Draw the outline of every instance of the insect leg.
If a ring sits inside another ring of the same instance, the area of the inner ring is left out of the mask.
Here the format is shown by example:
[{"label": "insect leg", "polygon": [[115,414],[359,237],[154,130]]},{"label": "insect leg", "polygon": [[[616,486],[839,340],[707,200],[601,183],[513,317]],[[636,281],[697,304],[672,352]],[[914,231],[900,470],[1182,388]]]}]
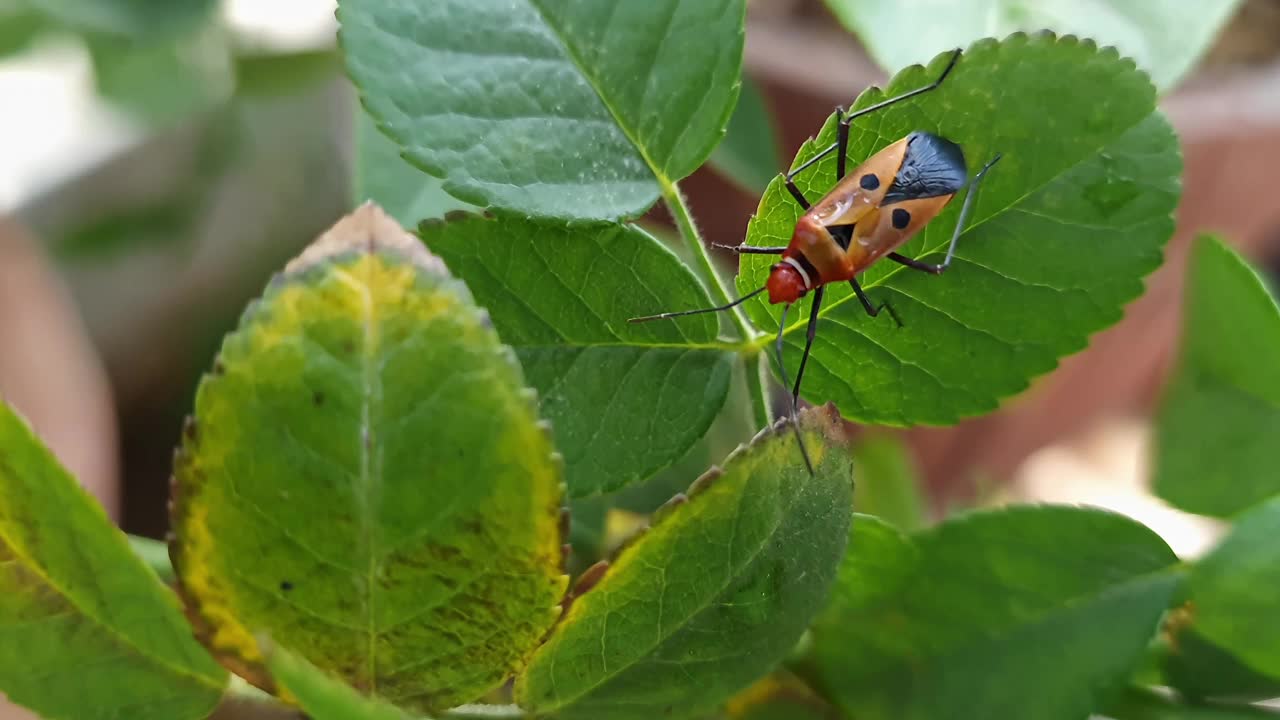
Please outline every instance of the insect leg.
[{"label": "insect leg", "polygon": [[762,287],[743,296],[725,305],[708,308],[680,311],[668,312],[655,315],[629,318],[628,323],[636,323],[696,314],[718,312],[730,309],[763,292],[768,286],[762,286]]},{"label": "insect leg", "polygon": [[819,312],[826,286],[819,286],[814,292],[811,310],[806,333],[806,342],[792,391],[792,423],[795,431],[798,444],[810,474],[814,473],[813,466],[802,440],[798,424],[798,400],[803,374],[809,358],[812,345],[816,335],[817,322],[819,318]]},{"label": "insect leg", "polygon": [[789,186],[796,175],[835,150],[840,150],[837,162],[837,178],[843,178],[846,161],[848,130],[852,120],[935,89],[940,86],[955,66],[962,51],[956,48],[940,76],[930,84],[887,99],[863,109],[845,114],[843,107],[836,109],[841,116],[838,132],[838,141],[823,150],[786,175]]},{"label": "insect leg", "polygon": [[[791,422],[796,439],[807,469],[811,475],[814,474],[812,463],[802,438],[798,423],[798,393],[804,370],[815,334],[818,315],[824,287],[820,286],[815,292],[808,328],[806,345],[797,374],[791,401]],[[785,319],[791,304],[786,304],[779,322],[779,328],[775,343],[775,348],[779,372],[784,386],[788,384],[783,361],[783,336],[786,326]]]},{"label": "insect leg", "polygon": [[850,121],[855,118],[862,116],[935,89],[940,86],[955,66],[961,54],[961,49],[956,49],[953,53],[950,60],[940,76],[930,84],[887,99],[870,106],[849,114],[843,121]]},{"label": "insect leg", "polygon": [[793,402],[793,413],[798,401],[798,397],[804,371],[809,357],[812,344],[816,335],[816,330],[820,307],[822,302],[825,289],[825,285],[819,287],[814,291],[811,311],[807,326],[806,341],[800,364],[798,368],[792,394]]},{"label": "insect leg", "polygon": [[839,107],[838,111],[841,117],[838,127],[837,136],[837,168],[836,179],[838,181],[844,178],[846,173],[846,165],[850,122],[853,115],[846,115],[843,107]]},{"label": "insect leg", "polygon": [[781,254],[788,248],[784,247],[762,247],[742,245],[731,246],[711,243],[711,246],[720,249],[732,251],[736,254]]},{"label": "insect leg", "polygon": [[981,169],[969,183],[970,187],[967,191],[965,201],[956,224],[945,259],[941,264],[935,264],[925,263],[915,259],[908,258],[897,253],[889,253],[886,257],[907,267],[934,274],[940,274],[948,268],[952,260],[957,241],[964,230],[965,224],[980,182],[988,170],[1001,159],[1002,155],[998,153],[995,157]]},{"label": "insect leg", "polygon": [[892,318],[899,327],[904,326],[896,313],[891,304],[887,301],[882,302],[879,307],[875,307],[856,279],[850,279],[850,284],[868,315],[873,318],[877,317],[882,310],[887,310]]},{"label": "insect leg", "polygon": [[808,210],[811,206],[803,194],[794,183],[793,176],[798,170],[786,175],[785,179],[785,183],[788,190],[793,196],[804,210]]}]

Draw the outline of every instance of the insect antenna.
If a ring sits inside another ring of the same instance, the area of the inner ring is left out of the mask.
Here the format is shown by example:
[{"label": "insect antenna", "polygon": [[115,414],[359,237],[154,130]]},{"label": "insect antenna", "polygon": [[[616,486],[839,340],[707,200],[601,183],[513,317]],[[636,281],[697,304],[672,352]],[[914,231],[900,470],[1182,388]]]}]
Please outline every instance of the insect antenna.
[{"label": "insect antenna", "polygon": [[[783,335],[786,325],[786,315],[792,304],[788,303],[784,307],[779,322],[779,329],[775,343],[776,357],[780,376],[784,387],[789,384],[783,362]],[[793,393],[791,404],[791,423],[801,453],[810,475],[814,474],[813,466],[801,435],[798,423],[798,400]]]},{"label": "insect antenna", "polygon": [[637,323],[660,319],[664,319],[695,314],[718,312],[728,310],[763,292],[767,286],[762,287],[743,296],[725,305],[715,307],[681,311],[669,312],[648,316],[629,318],[628,323]]}]

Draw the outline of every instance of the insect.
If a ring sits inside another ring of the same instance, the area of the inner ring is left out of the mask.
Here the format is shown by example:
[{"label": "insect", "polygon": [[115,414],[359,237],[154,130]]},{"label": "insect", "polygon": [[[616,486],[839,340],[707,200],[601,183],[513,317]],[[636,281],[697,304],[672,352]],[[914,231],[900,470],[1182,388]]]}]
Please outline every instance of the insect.
[{"label": "insect", "polygon": [[[856,277],[882,257],[923,272],[942,274],[950,265],[981,179],[1002,156],[998,153],[970,179],[962,148],[947,138],[917,130],[877,152],[848,174],[846,170],[850,123],[855,119],[938,88],[956,65],[961,53],[957,48],[940,76],[932,83],[853,112],[838,107],[837,141],[783,176],[788,190],[805,212],[797,221],[787,247],[717,246],[741,254],[779,255],[781,260],[771,267],[766,285],[722,306],[631,318],[629,322],[643,322],[694,314],[726,311],[767,290],[770,304],[784,304],[775,345],[779,370],[784,385],[788,384],[782,361],[782,343],[788,309],[808,292],[813,291],[805,344],[792,390],[791,420],[807,469],[814,471],[800,436],[796,419],[800,386],[815,336],[825,288],[831,283],[848,282],[868,315],[874,319],[885,309],[900,328],[903,324],[887,300],[876,307],[861,286]],[[938,215],[960,191],[969,187],[944,260],[934,265],[895,252]],[[835,150],[837,183],[819,202],[811,204],[794,182],[795,177]]]}]

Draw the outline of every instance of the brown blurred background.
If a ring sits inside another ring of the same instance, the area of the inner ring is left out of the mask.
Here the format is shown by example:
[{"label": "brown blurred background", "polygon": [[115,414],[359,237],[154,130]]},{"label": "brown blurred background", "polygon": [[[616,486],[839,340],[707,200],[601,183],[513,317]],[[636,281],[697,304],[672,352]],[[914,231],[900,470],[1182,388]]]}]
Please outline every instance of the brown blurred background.
[{"label": "brown blurred background", "polygon": [[[345,82],[329,67],[285,84],[243,87],[178,112],[155,115],[129,106],[105,116],[102,142],[91,143],[66,127],[65,166],[0,182],[0,393],[31,419],[40,434],[131,533],[163,536],[171,454],[197,381],[220,341],[273,271],[349,208],[353,97]],[[1248,0],[1201,66],[1161,103],[1181,136],[1186,166],[1178,233],[1168,246],[1166,265],[1148,280],[1148,293],[1128,308],[1127,317],[998,412],[948,428],[922,428],[905,432],[936,508],[972,501],[980,489],[1016,485],[1032,495],[1053,493],[1059,478],[1091,473],[1097,487],[1140,485],[1144,427],[1169,367],[1178,332],[1184,259],[1189,240],[1199,231],[1216,230],[1271,273],[1280,270],[1280,204],[1272,198],[1280,155],[1280,0]],[[816,0],[754,0],[749,14],[746,65],[775,119],[784,159],[839,105],[886,76]],[[94,94],[84,66],[95,59],[55,43],[33,47],[0,61],[0,127],[13,132],[55,132],[59,118],[24,129],[11,121],[41,83],[54,81],[30,68],[70,63],[71,92]],[[707,168],[682,183],[709,242],[737,244],[757,199]],[[332,32],[332,2],[290,2],[316,26],[307,39],[252,36],[290,52]],[[1064,447],[1078,453],[1075,466],[1052,460]],[[20,148],[27,139],[11,135],[0,148]]]}]

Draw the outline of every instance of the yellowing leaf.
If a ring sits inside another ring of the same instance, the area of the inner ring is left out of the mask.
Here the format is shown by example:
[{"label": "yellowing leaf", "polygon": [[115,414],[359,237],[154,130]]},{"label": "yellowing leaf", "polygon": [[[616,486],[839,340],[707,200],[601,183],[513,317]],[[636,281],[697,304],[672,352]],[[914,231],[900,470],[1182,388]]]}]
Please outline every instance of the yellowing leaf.
[{"label": "yellowing leaf", "polygon": [[254,635],[265,631],[281,646],[366,693],[427,712],[471,700],[498,684],[517,667],[554,620],[564,588],[557,512],[561,501],[561,468],[517,365],[461,283],[451,278],[442,263],[374,205],[366,205],[340,222],[284,270],[226,340],[212,374],[201,383],[191,424],[178,457],[173,511],[175,568],[208,645],[229,665],[269,689]]},{"label": "yellowing leaf", "polygon": [[13,410],[0,401],[0,691],[49,720],[195,720],[208,716],[226,685],[226,674],[196,642],[173,594],[132,551],[127,540],[98,505],[60,465]]}]

